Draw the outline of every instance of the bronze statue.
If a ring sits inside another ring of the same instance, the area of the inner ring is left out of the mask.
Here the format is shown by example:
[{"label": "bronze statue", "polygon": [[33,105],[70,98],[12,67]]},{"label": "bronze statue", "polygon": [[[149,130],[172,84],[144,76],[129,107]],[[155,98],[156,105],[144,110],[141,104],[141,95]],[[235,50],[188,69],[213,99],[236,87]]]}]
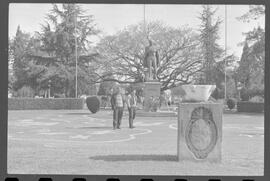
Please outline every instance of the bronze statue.
[{"label": "bronze statue", "polygon": [[[149,46],[145,47],[145,51],[144,66],[147,67],[148,70],[147,71],[146,80],[156,80],[157,78],[157,67],[159,63],[159,57],[158,53],[155,49],[153,45],[151,40],[149,40]],[[153,71],[152,69],[153,67]]]}]

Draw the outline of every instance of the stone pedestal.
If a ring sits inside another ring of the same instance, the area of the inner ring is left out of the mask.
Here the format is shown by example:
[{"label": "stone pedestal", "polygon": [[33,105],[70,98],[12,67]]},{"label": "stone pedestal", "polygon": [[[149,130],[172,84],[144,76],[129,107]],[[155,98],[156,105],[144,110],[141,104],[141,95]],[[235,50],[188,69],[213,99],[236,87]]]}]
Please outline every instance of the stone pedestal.
[{"label": "stone pedestal", "polygon": [[185,160],[198,161],[221,162],[221,154],[222,146],[221,148],[222,136],[222,110],[223,104],[217,103],[201,102],[203,103],[180,103],[178,111],[178,157],[179,161]]},{"label": "stone pedestal", "polygon": [[151,106],[151,99],[156,99],[160,97],[160,93],[161,83],[157,81],[148,81],[144,83],[144,88],[143,92],[144,96],[144,103],[143,110],[147,112],[152,111],[150,110]]}]

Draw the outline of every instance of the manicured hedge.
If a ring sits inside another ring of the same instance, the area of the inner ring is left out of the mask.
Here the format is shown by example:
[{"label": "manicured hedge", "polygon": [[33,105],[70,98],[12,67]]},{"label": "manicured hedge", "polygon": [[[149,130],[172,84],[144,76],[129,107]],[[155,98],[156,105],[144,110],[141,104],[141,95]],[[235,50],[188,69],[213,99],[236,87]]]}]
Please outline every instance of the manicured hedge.
[{"label": "manicured hedge", "polygon": [[88,109],[93,113],[95,113],[99,111],[100,107],[100,101],[98,97],[96,96],[90,96],[92,97],[87,97],[86,102]]},{"label": "manicured hedge", "polygon": [[234,99],[230,98],[227,100],[227,105],[230,110],[231,110],[235,108],[235,105],[236,101]]},{"label": "manicured hedge", "polygon": [[83,99],[69,98],[9,98],[8,101],[8,109],[11,110],[46,110],[53,109],[51,110],[62,109],[83,109],[84,101]]},{"label": "manicured hedge", "polygon": [[244,101],[240,101],[238,102],[237,103],[237,111],[240,112],[253,112],[260,113],[264,111],[264,103],[262,102],[256,102]]}]

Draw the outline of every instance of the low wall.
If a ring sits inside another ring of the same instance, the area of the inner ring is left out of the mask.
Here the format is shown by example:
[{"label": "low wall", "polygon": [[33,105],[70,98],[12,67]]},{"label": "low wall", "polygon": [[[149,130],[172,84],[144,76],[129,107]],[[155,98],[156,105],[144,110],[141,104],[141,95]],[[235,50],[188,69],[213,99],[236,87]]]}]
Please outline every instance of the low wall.
[{"label": "low wall", "polygon": [[262,102],[254,102],[244,101],[240,101],[238,102],[237,103],[237,111],[240,112],[249,112],[262,113],[264,110],[264,103]]},{"label": "low wall", "polygon": [[83,99],[75,98],[9,98],[8,101],[8,109],[11,110],[50,110],[63,109],[83,109],[84,101]]}]

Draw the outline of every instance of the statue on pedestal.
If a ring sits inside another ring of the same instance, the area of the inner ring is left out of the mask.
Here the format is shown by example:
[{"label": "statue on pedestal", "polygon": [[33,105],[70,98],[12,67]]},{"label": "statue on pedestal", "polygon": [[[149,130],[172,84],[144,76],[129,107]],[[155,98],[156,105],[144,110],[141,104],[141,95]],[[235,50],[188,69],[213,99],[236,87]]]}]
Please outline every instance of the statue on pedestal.
[{"label": "statue on pedestal", "polygon": [[147,68],[146,81],[151,80],[156,80],[157,78],[157,68],[159,64],[159,55],[155,48],[154,47],[151,40],[149,40],[149,46],[145,47],[145,51],[144,66]]}]

